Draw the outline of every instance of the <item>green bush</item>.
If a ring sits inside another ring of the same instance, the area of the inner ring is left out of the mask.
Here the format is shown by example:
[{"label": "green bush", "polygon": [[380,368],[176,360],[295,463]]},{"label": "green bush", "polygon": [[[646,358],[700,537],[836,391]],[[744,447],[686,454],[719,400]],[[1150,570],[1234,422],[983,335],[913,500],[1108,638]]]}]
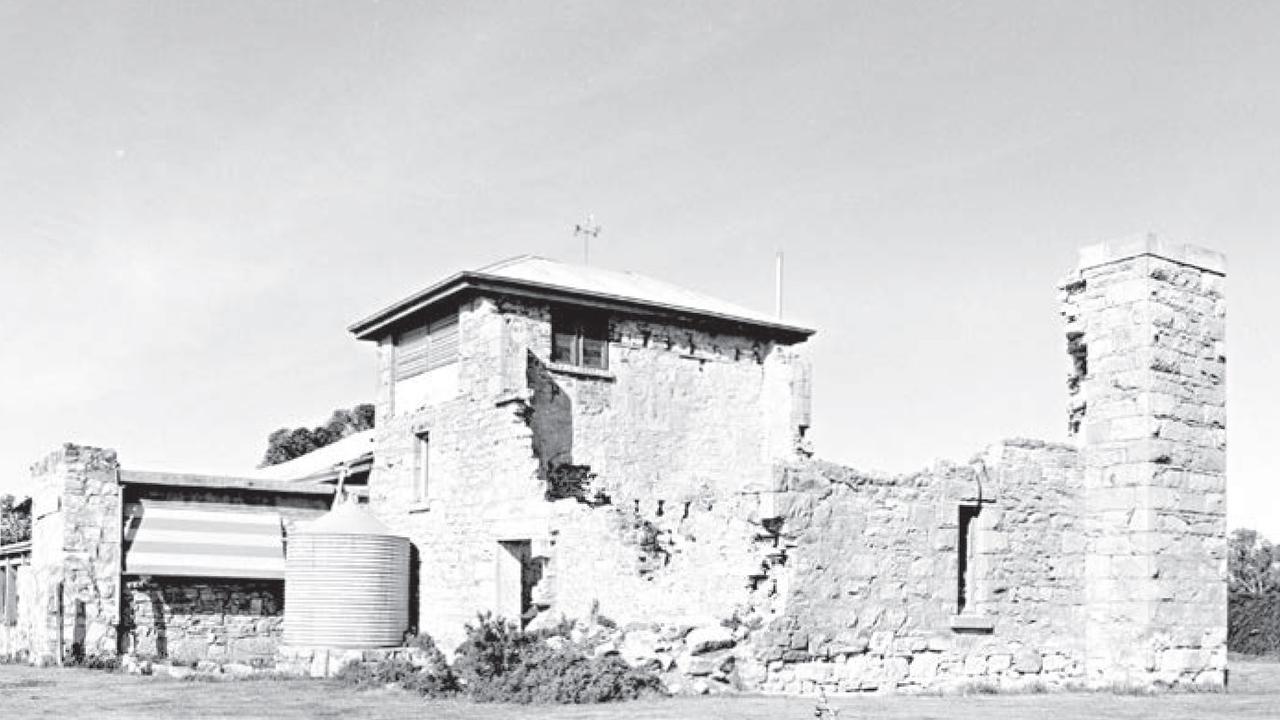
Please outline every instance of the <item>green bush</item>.
[{"label": "green bush", "polygon": [[467,695],[480,702],[547,703],[598,703],[631,699],[661,692],[662,684],[653,672],[633,668],[617,656],[592,657],[568,638],[566,625],[542,632],[526,633],[515,624],[483,613],[475,625],[466,625],[466,639],[458,649],[454,668]]}]

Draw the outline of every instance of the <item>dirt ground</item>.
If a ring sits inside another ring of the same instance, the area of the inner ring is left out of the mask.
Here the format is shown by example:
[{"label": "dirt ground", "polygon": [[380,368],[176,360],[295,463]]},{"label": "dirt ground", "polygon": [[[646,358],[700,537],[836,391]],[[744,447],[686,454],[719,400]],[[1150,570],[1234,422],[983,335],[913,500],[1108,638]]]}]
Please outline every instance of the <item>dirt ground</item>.
[{"label": "dirt ground", "polygon": [[[404,692],[382,691],[356,692],[328,681],[183,681],[157,677],[141,677],[79,669],[38,669],[21,666],[0,666],[0,718],[102,718],[139,720],[185,718],[249,720],[253,718],[428,718],[443,720],[462,718],[518,720],[537,718],[620,720],[653,720],[681,718],[713,718],[755,720],[801,720],[814,717],[814,699],[749,696],[680,698],[599,706],[523,706],[474,704],[458,701],[427,701]],[[1175,694],[1145,697],[1096,693],[938,697],[871,695],[832,699],[832,705],[841,710],[838,720],[1025,720],[1032,717],[1071,720],[1159,718],[1201,720],[1253,718],[1280,719],[1280,663],[1236,661],[1232,663],[1230,692],[1223,694]]]}]

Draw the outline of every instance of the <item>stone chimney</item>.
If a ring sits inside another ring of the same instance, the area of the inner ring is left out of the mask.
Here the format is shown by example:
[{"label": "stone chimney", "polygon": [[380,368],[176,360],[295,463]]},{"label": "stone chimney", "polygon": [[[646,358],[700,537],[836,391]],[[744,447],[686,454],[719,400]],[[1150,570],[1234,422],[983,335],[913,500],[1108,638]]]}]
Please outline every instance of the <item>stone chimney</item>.
[{"label": "stone chimney", "polygon": [[1224,257],[1218,253],[1189,245],[1174,245],[1151,237],[1083,248],[1078,268],[1062,285],[1069,357],[1069,429],[1081,448],[1085,496],[1086,566],[1086,673],[1091,684],[1116,682],[1223,685],[1226,665],[1227,543],[1225,516],[1225,449]]}]

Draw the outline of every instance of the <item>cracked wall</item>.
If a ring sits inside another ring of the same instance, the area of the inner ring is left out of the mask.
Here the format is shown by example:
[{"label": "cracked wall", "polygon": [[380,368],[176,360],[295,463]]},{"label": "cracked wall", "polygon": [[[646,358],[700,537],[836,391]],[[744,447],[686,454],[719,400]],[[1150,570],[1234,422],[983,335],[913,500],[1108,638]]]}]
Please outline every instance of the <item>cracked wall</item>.
[{"label": "cracked wall", "polygon": [[[397,406],[392,372],[394,346],[380,343],[379,439],[370,483],[371,507],[394,529],[410,537],[420,557],[419,625],[450,648],[477,611],[502,611],[502,542],[529,541],[541,578],[534,592],[534,611],[582,617],[595,605],[622,622],[658,613],[670,616],[709,615],[745,599],[746,577],[757,564],[747,514],[771,479],[774,459],[794,456],[801,431],[791,423],[808,418],[798,371],[804,362],[785,347],[741,335],[665,324],[618,315],[610,323],[609,370],[600,372],[551,363],[551,307],[543,304],[480,296],[460,305],[460,352],[457,395],[433,398],[417,407]],[[415,444],[421,436],[429,443],[430,478],[425,498],[414,498]]]},{"label": "cracked wall", "polygon": [[[1082,619],[1084,546],[1081,523],[1078,455],[1073,448],[1020,439],[996,445],[967,465],[942,464],[921,473],[899,476],[870,475],[814,460],[786,468],[775,501],[777,556],[755,605],[742,621],[756,628],[740,666],[756,685],[778,692],[847,691],[924,688],[984,680],[1006,685],[1061,684],[1082,675],[1084,654],[1078,628]],[[959,606],[960,507],[981,507],[972,524],[967,550],[968,600],[962,613]]]},{"label": "cracked wall", "polygon": [[[1149,243],[1135,253],[1120,246],[1085,250],[1079,271],[1064,286],[1068,380],[1067,427],[1078,447],[1027,440],[1001,442],[965,465],[944,464],[911,476],[877,477],[808,458],[808,367],[797,349],[748,335],[614,313],[609,324],[608,371],[549,363],[552,309],[548,304],[480,296],[461,304],[458,388],[415,407],[396,407],[392,343],[382,341],[378,458],[370,484],[373,510],[412,540],[420,556],[420,626],[451,648],[477,610],[503,611],[503,545],[528,541],[539,579],[526,620],[604,615],[638,633],[660,633],[664,668],[699,673],[708,683],[779,691],[920,689],[975,682],[1020,686],[1114,683],[1222,685],[1225,665],[1225,527],[1222,523],[1224,429],[1221,275],[1206,254]],[[430,437],[432,478],[426,499],[412,497],[414,444],[421,434]],[[733,633],[709,660],[679,639],[695,628],[710,633],[727,624]]]}]

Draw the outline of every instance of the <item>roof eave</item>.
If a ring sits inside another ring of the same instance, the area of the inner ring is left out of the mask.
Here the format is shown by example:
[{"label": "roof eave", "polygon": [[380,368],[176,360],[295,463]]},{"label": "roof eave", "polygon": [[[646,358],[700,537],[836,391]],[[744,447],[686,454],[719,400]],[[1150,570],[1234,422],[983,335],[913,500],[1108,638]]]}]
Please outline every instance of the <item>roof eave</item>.
[{"label": "roof eave", "polygon": [[700,309],[666,304],[550,284],[473,272],[462,272],[348,327],[358,340],[374,340],[387,327],[448,297],[469,289],[493,291],[552,302],[565,302],[664,317],[691,317],[752,329],[793,342],[801,342],[815,333],[815,329],[778,322],[772,322]]},{"label": "roof eave", "polygon": [[380,330],[463,289],[466,284],[466,278],[473,273],[460,272],[425,289],[351,324],[346,328],[359,340],[376,340]]}]

